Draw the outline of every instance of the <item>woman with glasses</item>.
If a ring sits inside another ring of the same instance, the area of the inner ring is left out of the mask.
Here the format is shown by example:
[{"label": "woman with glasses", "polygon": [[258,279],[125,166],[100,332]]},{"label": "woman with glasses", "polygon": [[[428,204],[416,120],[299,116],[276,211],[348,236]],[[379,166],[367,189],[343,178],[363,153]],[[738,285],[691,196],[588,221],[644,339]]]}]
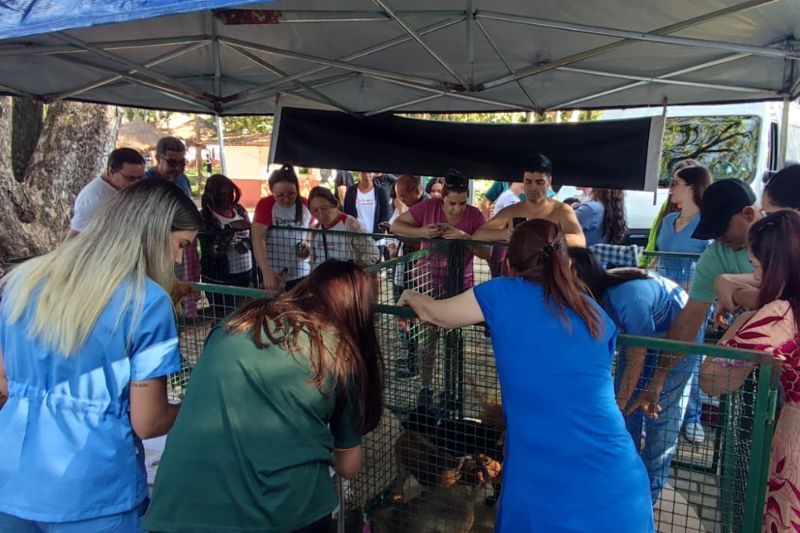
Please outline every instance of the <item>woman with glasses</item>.
[{"label": "woman with glasses", "polygon": [[[468,204],[469,180],[456,170],[450,170],[446,175],[442,199],[433,198],[417,203],[395,220],[391,227],[391,232],[401,237],[427,239],[420,244],[420,250],[444,244],[433,240],[451,241],[455,240],[470,241],[474,233],[486,222],[480,210]],[[449,266],[453,260],[450,246],[444,249],[430,254],[419,259],[416,265],[417,272],[411,275],[419,281],[415,288],[437,298],[452,296],[448,292]],[[428,337],[428,348],[425,352],[421,377],[423,386],[419,400],[420,406],[426,406],[432,402],[433,392],[430,387],[433,375],[435,348],[438,337],[434,330]],[[474,286],[473,261],[474,254],[488,260],[491,248],[484,246],[468,245],[463,247],[463,278],[460,284],[463,291]],[[415,369],[409,369],[413,375]]]},{"label": "woman with glasses", "polygon": [[[233,181],[221,174],[214,174],[207,179],[201,201],[202,206],[201,213],[205,222],[205,229],[198,237],[201,248],[201,264],[203,281],[210,283],[247,287],[253,283],[253,265],[250,236],[250,221],[247,211],[239,202],[241,191]],[[208,293],[215,318],[220,319],[237,305],[234,296]]]},{"label": "woman with glasses", "polygon": [[310,191],[308,200],[311,214],[319,222],[315,227],[322,229],[322,232],[313,232],[311,238],[311,265],[314,269],[327,259],[352,260],[362,267],[374,264],[378,261],[379,255],[378,250],[373,240],[368,235],[358,236],[340,234],[344,232],[366,234],[365,228],[353,217],[342,212],[336,199],[329,189],[319,186]]},{"label": "woman with glasses", "polygon": [[[700,208],[704,191],[712,183],[712,177],[707,168],[701,165],[681,167],[674,172],[669,191],[669,201],[678,207],[678,211],[673,212],[664,216],[656,238],[656,250],[664,252],[701,254],[711,242],[704,239],[694,239],[692,235],[700,220]],[[695,261],[690,259],[660,257],[658,261],[658,273],[676,282],[684,288],[688,290],[694,271]]]},{"label": "woman with glasses", "polygon": [[290,289],[309,273],[309,258],[310,252],[307,240],[307,231],[300,231],[309,227],[312,219],[307,200],[299,195],[300,188],[299,181],[292,165],[287,164],[272,172],[268,180],[271,195],[260,200],[256,206],[252,229],[253,253],[262,276],[265,289],[270,290]]}]

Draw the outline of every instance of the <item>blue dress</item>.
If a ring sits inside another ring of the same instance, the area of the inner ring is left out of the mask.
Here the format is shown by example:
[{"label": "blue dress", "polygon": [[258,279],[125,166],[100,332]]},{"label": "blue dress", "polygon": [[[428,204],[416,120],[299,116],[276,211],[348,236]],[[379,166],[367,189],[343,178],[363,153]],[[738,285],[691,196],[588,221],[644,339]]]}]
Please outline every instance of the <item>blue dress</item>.
[{"label": "blue dress", "polygon": [[603,244],[607,243],[607,239],[603,235],[604,230],[603,223],[605,208],[601,202],[594,200],[590,200],[577,205],[574,210],[585,236],[587,247],[597,244]]},{"label": "blue dress", "polygon": [[28,336],[27,329],[35,315],[36,305],[31,303],[17,321],[10,323],[7,318],[14,292],[7,285],[0,308],[0,342],[9,388],[9,398],[0,413],[0,511],[23,519],[44,522],[67,522],[85,520],[129,511],[140,505],[148,495],[142,443],[132,430],[129,412],[130,382],[154,379],[179,370],[178,338],[171,298],[159,285],[147,278],[138,322],[133,322],[132,306],[123,307],[128,283],[120,283],[92,328],[83,346],[68,358]]},{"label": "blue dress", "polygon": [[[675,223],[680,213],[674,212],[665,216],[660,227],[656,241],[656,249],[661,252],[690,253],[702,254],[712,241],[692,238],[692,234],[698,225],[701,217],[697,215],[679,232],[675,232]],[[694,276],[696,260],[685,258],[675,258],[659,257],[657,272],[686,288]]]},{"label": "blue dress", "polygon": [[475,286],[474,293],[492,333],[492,340],[507,422],[503,483],[496,531],[503,533],[605,532],[624,533],[646,533],[654,531],[648,476],[625,426],[622,415],[616,405],[611,370],[617,330],[605,313],[597,307],[604,327],[600,339],[594,339],[583,321],[571,310],[566,311],[570,325],[569,329],[546,303],[542,286],[519,278],[503,277]]}]

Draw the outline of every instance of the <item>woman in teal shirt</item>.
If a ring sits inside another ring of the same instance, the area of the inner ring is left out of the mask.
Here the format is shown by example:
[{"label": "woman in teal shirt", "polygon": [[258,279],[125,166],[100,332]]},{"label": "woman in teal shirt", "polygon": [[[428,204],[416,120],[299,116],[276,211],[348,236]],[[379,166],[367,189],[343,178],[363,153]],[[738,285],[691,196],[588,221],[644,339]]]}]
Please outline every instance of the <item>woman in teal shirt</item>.
[{"label": "woman in teal shirt", "polygon": [[159,467],[145,525],[150,532],[240,531],[317,533],[331,531],[331,513],[339,503],[329,471],[330,464],[344,477],[356,476],[361,464],[361,436],[376,427],[383,410],[382,366],[374,320],[375,288],[373,279],[353,263],[328,259],[292,290],[271,301],[258,299],[213,330],[192,374],[180,416],[169,436]]}]

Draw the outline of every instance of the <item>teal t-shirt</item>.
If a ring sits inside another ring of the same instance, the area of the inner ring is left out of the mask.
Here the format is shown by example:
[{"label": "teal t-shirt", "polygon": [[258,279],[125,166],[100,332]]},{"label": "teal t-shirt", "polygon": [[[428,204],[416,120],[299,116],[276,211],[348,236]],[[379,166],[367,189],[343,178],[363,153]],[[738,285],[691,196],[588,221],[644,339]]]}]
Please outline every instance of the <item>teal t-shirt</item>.
[{"label": "teal t-shirt", "polygon": [[708,303],[713,303],[716,297],[714,284],[717,277],[722,274],[734,274],[751,273],[755,270],[749,260],[746,248],[736,251],[719,242],[715,241],[700,255],[696,265],[694,278],[689,295],[691,299]]},{"label": "teal t-shirt", "polygon": [[[194,370],[177,420],[169,434],[144,524],[146,530],[163,532],[236,531],[283,532],[301,528],[331,513],[339,502],[329,471],[333,448],[352,448],[360,444],[362,438],[353,430],[353,413],[348,401],[338,406],[335,394],[323,392],[308,381],[313,375],[308,357],[302,353],[292,354],[275,345],[259,350],[247,333],[230,334],[219,326],[211,334]],[[301,338],[301,351],[307,351],[307,338]]]}]

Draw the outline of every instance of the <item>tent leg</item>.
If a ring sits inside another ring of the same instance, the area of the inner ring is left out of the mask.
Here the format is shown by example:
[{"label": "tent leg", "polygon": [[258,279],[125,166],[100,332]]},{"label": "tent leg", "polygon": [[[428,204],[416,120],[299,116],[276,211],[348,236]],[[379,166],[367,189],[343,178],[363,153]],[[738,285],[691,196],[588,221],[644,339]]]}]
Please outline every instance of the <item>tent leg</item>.
[{"label": "tent leg", "polygon": [[224,146],[224,131],[223,120],[221,116],[217,114],[216,119],[216,125],[218,141],[220,153],[221,173],[227,176],[226,165],[225,153]]}]

